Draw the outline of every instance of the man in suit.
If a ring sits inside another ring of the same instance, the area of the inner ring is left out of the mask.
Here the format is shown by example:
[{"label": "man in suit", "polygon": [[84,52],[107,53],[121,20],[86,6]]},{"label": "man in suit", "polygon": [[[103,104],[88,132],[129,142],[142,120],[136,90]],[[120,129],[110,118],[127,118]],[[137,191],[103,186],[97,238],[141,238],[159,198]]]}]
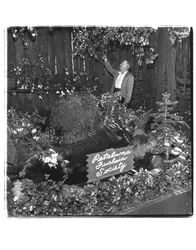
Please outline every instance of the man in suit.
[{"label": "man in suit", "polygon": [[122,62],[120,65],[119,70],[115,70],[111,65],[106,56],[103,56],[103,59],[105,63],[105,66],[108,72],[113,75],[114,78],[112,86],[112,93],[119,92],[121,97],[121,103],[123,103],[127,106],[128,106],[131,100],[134,84],[134,75],[129,72],[130,66],[129,62],[126,60],[122,61]]}]

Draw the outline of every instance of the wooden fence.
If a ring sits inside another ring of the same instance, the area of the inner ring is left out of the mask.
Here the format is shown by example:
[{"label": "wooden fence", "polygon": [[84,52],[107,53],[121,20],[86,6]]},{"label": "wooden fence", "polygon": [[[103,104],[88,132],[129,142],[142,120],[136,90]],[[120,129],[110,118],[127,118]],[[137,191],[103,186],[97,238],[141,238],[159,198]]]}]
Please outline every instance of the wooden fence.
[{"label": "wooden fence", "polygon": [[[40,54],[47,59],[47,63],[55,74],[62,74],[66,68],[69,73],[78,72],[86,72],[98,78],[98,80],[103,86],[103,92],[106,92],[110,90],[112,81],[112,77],[107,73],[104,67],[103,62],[87,57],[84,60],[79,57],[73,57],[72,31],[72,27],[55,27],[51,28],[47,27],[37,27],[38,36],[35,42],[28,40],[28,47],[26,50],[24,47],[21,40],[13,41],[10,33],[8,33],[8,64],[12,64],[16,65],[18,61],[26,57],[37,60]],[[134,74],[136,85],[138,82],[142,83],[145,93],[152,93],[156,101],[159,97],[165,86],[171,91],[173,91],[177,84],[184,84],[186,81],[186,87],[190,87],[191,71],[191,54],[192,52],[190,43],[192,38],[183,39],[181,43],[179,41],[175,46],[171,46],[168,36],[167,28],[159,28],[154,37],[152,38],[155,49],[159,52],[160,55],[154,67],[149,67],[145,65],[140,69],[137,64],[128,48],[118,48],[114,54],[109,55],[109,59],[114,67],[117,67],[123,59],[127,59],[131,61],[131,67]],[[19,93],[14,96],[10,94],[8,96],[8,105],[17,105],[17,99],[22,100],[22,103],[25,102],[23,95],[28,95],[24,93]],[[8,91],[12,88],[14,83],[12,80],[8,79]],[[29,101],[29,96],[27,98]]]}]

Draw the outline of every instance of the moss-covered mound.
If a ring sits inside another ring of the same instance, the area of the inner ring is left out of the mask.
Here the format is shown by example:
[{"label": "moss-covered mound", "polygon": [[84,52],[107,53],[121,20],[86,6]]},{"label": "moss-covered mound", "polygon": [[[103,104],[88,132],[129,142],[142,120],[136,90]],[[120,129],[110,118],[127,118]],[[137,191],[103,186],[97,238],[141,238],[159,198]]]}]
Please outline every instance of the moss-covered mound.
[{"label": "moss-covered mound", "polygon": [[95,132],[99,128],[101,124],[101,120],[99,115],[95,97],[88,93],[77,93],[58,100],[54,105],[51,112],[51,124],[54,129],[59,132],[63,135],[65,144],[72,143],[85,139],[91,133]]}]

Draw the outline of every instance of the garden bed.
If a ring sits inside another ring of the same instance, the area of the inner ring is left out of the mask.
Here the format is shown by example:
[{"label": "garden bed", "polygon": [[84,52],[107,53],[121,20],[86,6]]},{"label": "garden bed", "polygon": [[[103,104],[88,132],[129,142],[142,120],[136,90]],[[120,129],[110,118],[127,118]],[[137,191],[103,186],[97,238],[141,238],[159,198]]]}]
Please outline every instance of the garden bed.
[{"label": "garden bed", "polygon": [[[99,100],[100,108],[100,118],[103,125],[100,129],[106,132],[104,136],[99,134],[88,135],[86,141],[75,143],[68,147],[61,141],[61,137],[57,135],[47,127],[46,120],[37,111],[32,114],[19,114],[13,109],[9,110],[9,124],[11,131],[10,139],[14,142],[17,148],[26,150],[17,150],[18,156],[15,166],[11,166],[11,168],[17,167],[22,169],[12,180],[10,171],[7,192],[9,216],[35,217],[84,216],[114,216],[129,213],[133,214],[150,204],[160,203],[160,199],[168,199],[179,191],[189,190],[192,182],[191,142],[187,138],[183,130],[184,123],[181,117],[171,112],[172,108],[168,109],[167,105],[175,105],[169,100],[169,96],[166,92],[161,103],[161,111],[153,113],[144,109],[134,110],[128,109],[116,102],[116,96],[105,95]],[[90,183],[83,177],[79,182],[74,173],[86,175],[86,169],[85,160],[88,154],[100,152],[108,148],[112,148],[123,142],[137,150],[136,158],[128,163],[134,172],[126,172]],[[112,138],[110,144],[106,138],[106,134]],[[30,170],[31,174],[26,173]],[[74,177],[77,181],[73,182]]]},{"label": "garden bed", "polygon": [[[52,217],[65,216],[109,216],[138,214],[137,212],[142,208],[147,207],[153,204],[157,204],[164,200],[168,200],[170,198],[191,190],[191,185],[192,181],[190,168],[178,164],[178,166],[172,167],[167,167],[162,171],[153,176],[148,170],[142,170],[134,175],[132,176],[126,173],[118,176],[113,176],[108,179],[102,180],[96,183],[80,185],[66,185],[61,182],[56,183],[51,180],[37,184],[34,184],[32,180],[26,179],[15,181],[12,186],[8,189],[7,198],[8,196],[8,215],[24,217],[29,216],[33,217],[37,216],[41,217],[46,216]],[[159,214],[164,214],[164,207],[163,207]],[[191,209],[188,214],[191,214]]]}]

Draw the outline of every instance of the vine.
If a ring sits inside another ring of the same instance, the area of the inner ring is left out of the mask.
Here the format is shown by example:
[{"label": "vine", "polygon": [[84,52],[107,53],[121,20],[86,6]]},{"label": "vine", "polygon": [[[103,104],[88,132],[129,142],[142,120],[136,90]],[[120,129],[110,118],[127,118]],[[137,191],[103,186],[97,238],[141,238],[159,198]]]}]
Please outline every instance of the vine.
[{"label": "vine", "polygon": [[132,54],[136,56],[138,64],[140,65],[144,62],[147,64],[153,64],[158,54],[156,54],[154,49],[150,43],[150,38],[151,34],[155,31],[153,28],[147,27],[138,27],[140,28],[134,27],[78,27],[73,29],[74,45],[75,51],[75,55],[79,55],[84,58],[85,54],[96,59],[100,58],[105,54],[113,52],[118,47],[128,47],[132,53]]}]

